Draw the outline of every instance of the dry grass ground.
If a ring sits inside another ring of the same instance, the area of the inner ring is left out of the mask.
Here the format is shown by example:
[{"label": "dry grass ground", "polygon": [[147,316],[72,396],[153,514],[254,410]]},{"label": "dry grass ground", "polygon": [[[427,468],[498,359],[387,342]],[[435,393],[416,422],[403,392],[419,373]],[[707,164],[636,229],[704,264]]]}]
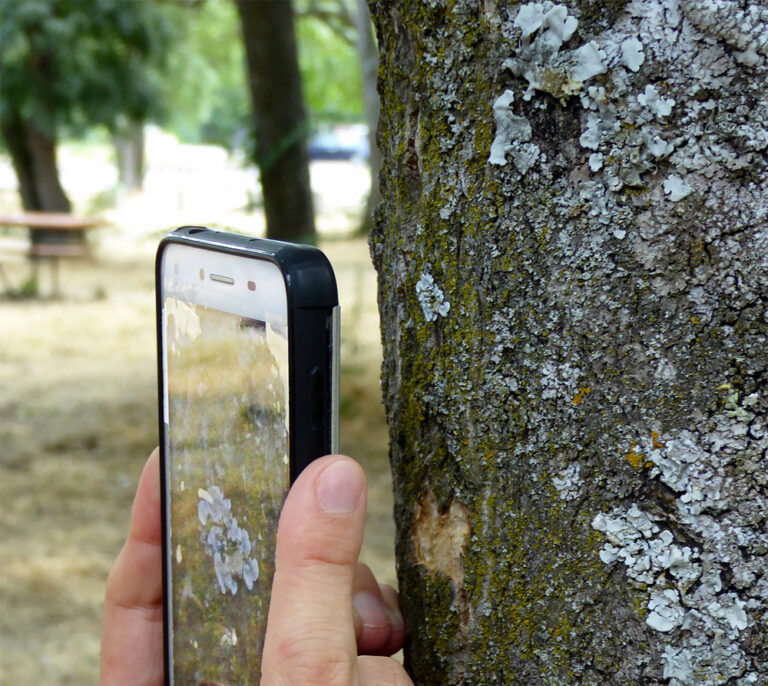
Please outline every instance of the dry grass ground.
[{"label": "dry grass ground", "polygon": [[[135,484],[144,461],[156,441],[156,389],[152,241],[116,250],[106,241],[93,260],[63,263],[61,275],[63,297],[56,300],[35,299],[15,300],[0,297],[0,483],[3,493],[0,529],[0,684],[83,684],[96,682],[102,597],[105,578],[124,538]],[[369,524],[364,555],[381,578],[393,583],[391,493],[386,453],[386,432],[378,385],[380,351],[375,296],[375,279],[364,240],[327,242],[323,247],[336,268],[343,311],[342,384],[342,450],[361,460],[370,480]],[[20,284],[28,274],[29,265],[22,261],[8,263],[4,269],[13,284]]]}]

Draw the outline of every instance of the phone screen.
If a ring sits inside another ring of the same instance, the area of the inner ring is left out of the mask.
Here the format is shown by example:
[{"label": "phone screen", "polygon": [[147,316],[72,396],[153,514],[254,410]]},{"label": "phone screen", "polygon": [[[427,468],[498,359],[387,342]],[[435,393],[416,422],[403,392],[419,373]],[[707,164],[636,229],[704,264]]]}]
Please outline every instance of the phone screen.
[{"label": "phone screen", "polygon": [[226,295],[232,284],[212,282],[202,271],[198,282],[172,276],[165,280],[167,292],[163,294],[163,330],[166,431],[166,488],[169,556],[171,649],[173,682],[180,685],[212,683],[228,686],[258,683],[274,565],[275,537],[280,510],[289,485],[289,451],[288,344],[284,313],[270,313],[260,298],[258,278],[253,292],[247,292],[243,281],[242,302],[254,304],[245,307]]}]

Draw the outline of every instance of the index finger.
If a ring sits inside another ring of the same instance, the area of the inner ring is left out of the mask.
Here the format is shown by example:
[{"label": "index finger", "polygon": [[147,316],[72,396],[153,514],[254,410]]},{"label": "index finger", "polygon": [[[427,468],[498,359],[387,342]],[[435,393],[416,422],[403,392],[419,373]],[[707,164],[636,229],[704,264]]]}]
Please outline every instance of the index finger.
[{"label": "index finger", "polygon": [[301,684],[305,686],[350,686],[358,659],[353,619],[352,598],[357,561],[362,543],[365,513],[365,478],[362,470],[352,459],[341,456],[327,456],[312,463],[297,479],[286,500],[279,523],[276,553],[276,564],[262,666],[262,686]]}]

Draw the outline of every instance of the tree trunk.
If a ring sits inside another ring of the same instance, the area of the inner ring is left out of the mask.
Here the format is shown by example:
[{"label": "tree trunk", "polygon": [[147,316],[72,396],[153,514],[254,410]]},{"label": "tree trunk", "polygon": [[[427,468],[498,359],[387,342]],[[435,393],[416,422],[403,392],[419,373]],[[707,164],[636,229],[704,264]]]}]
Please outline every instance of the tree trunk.
[{"label": "tree trunk", "polygon": [[260,170],[268,237],[283,240],[313,241],[315,232],[306,140],[308,128],[302,96],[295,39],[292,3],[288,0],[236,0],[241,20],[252,101],[256,144],[256,161]]},{"label": "tree trunk", "polygon": [[145,168],[145,147],[144,126],[142,122],[132,121],[121,126],[113,137],[113,143],[116,151],[119,179],[121,187],[127,192],[136,192],[142,190]]},{"label": "tree trunk", "polygon": [[670,684],[768,684],[768,393],[768,129],[767,10],[727,0],[576,1],[564,6],[469,0],[434,2],[380,0],[371,6],[379,37],[383,202],[370,243],[378,275],[384,353],[383,390],[390,428],[400,589],[409,637],[405,662],[416,684]]},{"label": "tree trunk", "polygon": [[56,157],[56,141],[37,127],[33,122],[24,120],[13,113],[9,113],[0,123],[0,129],[6,142],[17,178],[23,209],[30,211],[71,212],[71,205],[59,181]]},{"label": "tree trunk", "polygon": [[378,51],[372,30],[371,19],[366,0],[357,0],[356,24],[357,28],[357,51],[361,67],[364,111],[366,122],[368,126],[369,158],[369,169],[371,180],[371,186],[359,232],[368,236],[373,225],[373,213],[381,199],[379,184],[379,172],[381,164],[381,157],[376,138],[380,110],[379,99],[376,87],[378,64]]}]

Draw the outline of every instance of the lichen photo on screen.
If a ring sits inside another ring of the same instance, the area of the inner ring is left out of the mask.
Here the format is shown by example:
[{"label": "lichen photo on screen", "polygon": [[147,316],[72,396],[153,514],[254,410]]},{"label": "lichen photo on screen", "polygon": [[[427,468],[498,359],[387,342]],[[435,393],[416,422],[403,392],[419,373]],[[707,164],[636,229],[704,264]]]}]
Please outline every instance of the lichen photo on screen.
[{"label": "lichen photo on screen", "polygon": [[288,487],[287,342],[285,331],[267,323],[184,303],[168,297],[164,309],[168,331],[169,463],[169,490],[173,632],[172,640],[174,681],[181,684],[209,681],[224,684],[258,683],[274,561],[275,535],[280,508]]}]

